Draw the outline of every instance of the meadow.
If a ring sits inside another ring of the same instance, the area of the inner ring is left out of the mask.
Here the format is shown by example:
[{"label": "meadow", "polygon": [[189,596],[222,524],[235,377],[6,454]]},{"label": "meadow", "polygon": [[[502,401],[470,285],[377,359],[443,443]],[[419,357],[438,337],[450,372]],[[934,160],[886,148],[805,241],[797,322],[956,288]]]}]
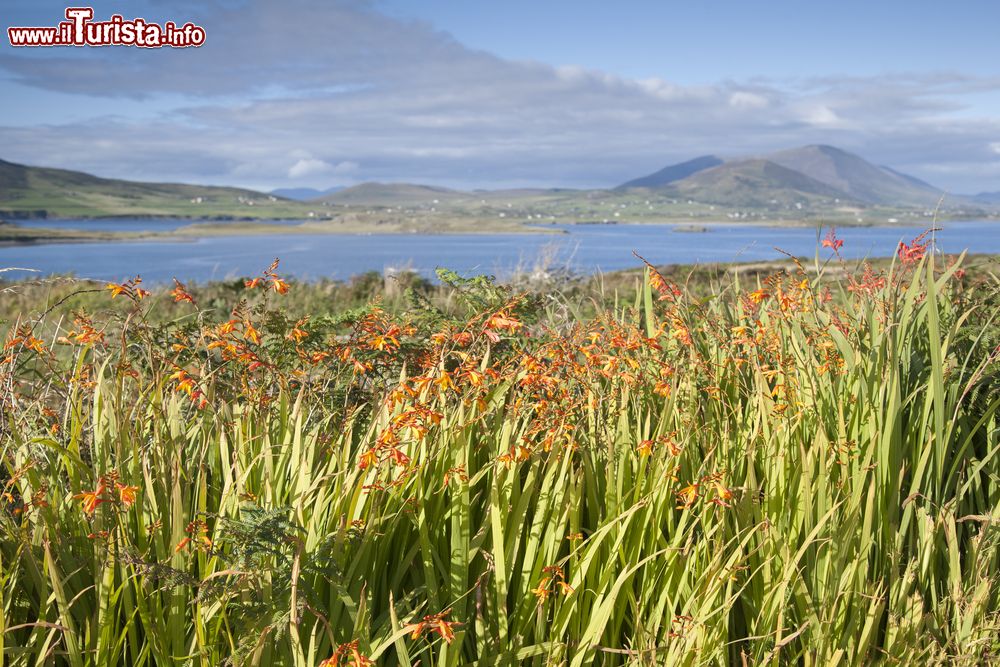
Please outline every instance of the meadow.
[{"label": "meadow", "polygon": [[793,261],[761,273],[653,268],[603,281],[504,284],[441,270],[436,285],[409,275],[394,283],[371,275],[348,284],[302,284],[285,280],[278,262],[244,281],[147,289],[140,279],[104,285],[64,279],[1,284],[0,406],[0,645],[7,665],[285,665],[292,666],[441,665],[982,665],[1000,660],[1000,384],[1000,285],[992,264],[935,254],[926,237],[901,245],[894,260],[873,265],[840,260],[840,240],[830,234],[809,266]]}]

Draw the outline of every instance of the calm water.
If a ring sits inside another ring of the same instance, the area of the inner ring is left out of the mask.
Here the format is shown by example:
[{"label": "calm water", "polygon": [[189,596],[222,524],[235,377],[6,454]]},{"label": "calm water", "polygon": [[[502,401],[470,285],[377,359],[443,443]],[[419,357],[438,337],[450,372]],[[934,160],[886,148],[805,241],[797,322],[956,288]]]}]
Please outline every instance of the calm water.
[{"label": "calm water", "polygon": [[[342,279],[367,271],[407,267],[429,276],[440,265],[464,274],[489,273],[503,275],[518,267],[532,269],[539,257],[556,256],[558,264],[582,272],[611,271],[640,265],[632,253],[634,249],[655,264],[702,263],[767,260],[784,257],[777,248],[798,256],[813,257],[818,246],[816,229],[731,225],[712,226],[706,233],[674,232],[676,225],[618,225],[556,226],[567,233],[557,235],[465,234],[424,236],[383,234],[339,235],[242,236],[163,242],[82,243],[0,247],[0,268],[13,266],[37,269],[44,274],[74,273],[82,277],[115,280],[139,274],[148,282],[168,282],[173,275],[183,280],[203,281],[258,273],[275,257],[282,258],[281,273],[307,279],[325,277]],[[849,258],[891,256],[900,240],[910,241],[927,226],[840,228],[837,235],[844,240],[843,254]],[[1000,253],[1000,221],[939,223],[938,248],[945,252]],[[86,229],[166,229],[153,224],[177,224],[172,222],[142,220],[63,223]],[[10,271],[4,277],[26,276]]]},{"label": "calm water", "polygon": [[[44,219],[34,220],[19,220],[16,224],[21,227],[72,230],[103,231],[134,232],[170,232],[201,221],[195,220],[185,220],[162,218],[122,218],[118,219],[86,219],[48,220]],[[303,224],[303,220],[267,220],[266,224],[294,226]],[[214,221],[214,224],[226,224],[223,222]]]}]

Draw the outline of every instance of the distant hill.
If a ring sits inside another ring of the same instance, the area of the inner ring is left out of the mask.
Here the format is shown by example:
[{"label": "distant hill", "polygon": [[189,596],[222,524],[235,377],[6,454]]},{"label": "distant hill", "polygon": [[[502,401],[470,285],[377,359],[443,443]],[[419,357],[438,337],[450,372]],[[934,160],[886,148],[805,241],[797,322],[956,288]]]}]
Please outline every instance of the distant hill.
[{"label": "distant hill", "polygon": [[723,164],[723,160],[713,155],[706,155],[684,162],[668,166],[652,174],[631,180],[617,187],[616,189],[645,188],[658,188],[681,180],[700,172]]},{"label": "distant hill", "polygon": [[972,196],[969,198],[978,203],[985,204],[1000,204],[1000,191],[995,192],[982,192]]},{"label": "distant hill", "polygon": [[889,172],[903,179],[909,183],[917,187],[930,191],[932,190],[939,191],[936,187],[922,180],[907,174],[898,171],[884,165],[880,165],[880,168]]},{"label": "distant hill", "polygon": [[930,205],[936,203],[944,192],[920,180],[887,168],[877,166],[856,155],[828,145],[811,145],[765,155],[765,159],[800,173],[835,188],[848,197],[865,203],[901,206],[910,205]]},{"label": "distant hill", "polygon": [[343,190],[346,186],[334,186],[324,190],[320,190],[312,188],[279,188],[271,191],[270,194],[277,197],[299,201],[306,201],[320,198]]},{"label": "distant hill", "polygon": [[470,194],[445,188],[405,183],[386,183],[370,182],[343,189],[333,194],[322,197],[320,201],[338,204],[385,206],[432,203],[436,200],[441,201],[470,198]]},{"label": "distant hill", "polygon": [[[635,213],[621,211],[636,195],[649,200],[642,214],[657,219],[691,213],[685,208],[677,209],[675,198],[730,208],[803,211],[801,215],[855,217],[854,208],[874,205],[921,210],[935,206],[943,192],[927,183],[831,146],[815,145],[777,152],[768,156],[724,162],[712,155],[703,156],[628,182],[614,190],[582,190],[526,188],[465,191],[411,183],[365,183],[328,193],[306,188],[281,189],[269,194],[241,188],[138,182],[104,178],[76,171],[27,166],[0,160],[0,219],[100,217],[180,217],[196,219],[229,219],[332,218],[368,215],[370,209],[419,209],[426,215],[452,219],[462,218],[520,220],[545,219],[598,219]],[[961,197],[948,196],[945,209],[978,212],[1000,206],[1000,192]],[[380,210],[378,224],[390,212]]]},{"label": "distant hill", "polygon": [[667,167],[653,174],[629,181],[618,187],[627,189],[640,187],[687,194],[697,200],[727,205],[747,206],[794,200],[796,196],[820,197],[858,204],[914,207],[934,205],[943,195],[943,191],[921,180],[889,168],[875,165],[854,154],[829,145],[809,145],[753,158],[724,163],[716,156],[705,156]]},{"label": "distant hill", "polygon": [[162,183],[147,183],[103,178],[76,171],[28,166],[0,160],[0,218],[47,217],[103,217],[136,216],[250,218],[270,218],[303,215],[302,205],[274,198],[264,193],[238,188]]},{"label": "distant hill", "polygon": [[765,159],[751,159],[726,163],[697,173],[672,184],[668,189],[680,196],[707,203],[731,206],[769,208],[778,205],[787,206],[799,202],[814,202],[818,200],[831,204],[837,199],[849,201],[849,197],[839,190],[802,173]]}]

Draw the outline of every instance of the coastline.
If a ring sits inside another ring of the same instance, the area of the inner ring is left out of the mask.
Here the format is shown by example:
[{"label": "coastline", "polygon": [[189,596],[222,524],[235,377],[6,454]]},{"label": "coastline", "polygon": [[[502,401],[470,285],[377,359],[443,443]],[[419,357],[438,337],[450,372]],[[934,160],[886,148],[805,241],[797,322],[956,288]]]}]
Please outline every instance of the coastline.
[{"label": "coastline", "polygon": [[[886,228],[907,227],[921,224],[920,220],[907,220],[859,222],[853,221],[808,219],[790,220],[706,220],[688,217],[613,221],[541,222],[529,221],[497,224],[490,220],[455,217],[433,226],[426,222],[398,221],[370,223],[304,220],[297,224],[278,224],[255,220],[225,221],[214,219],[154,216],[138,217],[128,219],[176,221],[191,220],[190,224],[166,231],[98,231],[82,229],[61,229],[57,226],[77,221],[90,221],[127,219],[121,216],[102,218],[47,218],[56,225],[52,227],[35,226],[23,227],[16,221],[0,221],[0,247],[82,243],[142,242],[192,242],[200,238],[280,235],[285,236],[314,235],[346,236],[399,235],[436,236],[458,234],[486,235],[497,234],[549,235],[558,236],[570,233],[567,228],[589,226],[671,226],[674,233],[706,233],[714,229],[736,226],[780,228]],[[961,224],[969,219],[940,219],[924,221],[928,228],[944,223]]]}]

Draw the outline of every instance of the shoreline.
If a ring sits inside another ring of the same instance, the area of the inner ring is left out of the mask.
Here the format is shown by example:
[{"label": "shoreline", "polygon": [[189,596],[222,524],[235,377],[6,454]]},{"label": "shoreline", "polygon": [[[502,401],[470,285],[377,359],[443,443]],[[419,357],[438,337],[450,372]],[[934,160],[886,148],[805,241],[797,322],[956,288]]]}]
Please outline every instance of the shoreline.
[{"label": "shoreline", "polygon": [[[237,221],[225,222],[213,219],[197,219],[178,217],[137,217],[129,219],[176,221],[192,219],[192,224],[165,231],[90,231],[83,229],[62,229],[58,227],[22,226],[16,221],[0,221],[0,247],[34,246],[56,244],[146,242],[194,242],[201,238],[256,236],[370,236],[381,235],[404,236],[495,235],[503,234],[528,235],[540,234],[557,236],[571,234],[571,227],[608,227],[669,226],[674,233],[706,233],[718,228],[742,226],[798,229],[807,228],[897,228],[919,226],[920,221],[870,222],[854,222],[811,220],[703,220],[695,218],[673,218],[649,220],[554,222],[528,222],[495,226],[483,224],[460,224],[439,229],[428,229],[424,225],[410,226],[405,223],[387,223],[372,225],[321,223],[305,220],[298,224],[271,224],[254,221]],[[988,222],[992,220],[939,219],[924,222],[929,229],[938,224],[958,224],[976,222]],[[114,217],[100,218],[48,218],[56,225],[82,221],[116,220]]]}]

